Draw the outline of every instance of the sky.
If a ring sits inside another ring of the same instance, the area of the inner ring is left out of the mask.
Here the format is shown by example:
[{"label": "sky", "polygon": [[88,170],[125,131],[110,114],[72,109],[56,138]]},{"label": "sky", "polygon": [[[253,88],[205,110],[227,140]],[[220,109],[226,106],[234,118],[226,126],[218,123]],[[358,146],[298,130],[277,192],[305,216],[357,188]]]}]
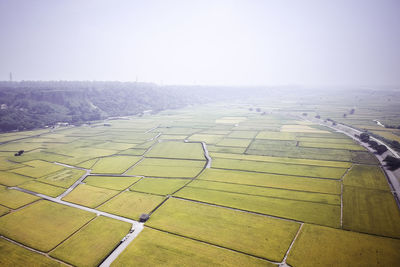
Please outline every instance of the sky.
[{"label": "sky", "polygon": [[344,85],[369,86],[400,85],[400,0],[194,0],[0,0],[0,80],[8,80],[11,71],[15,80],[97,80],[153,82],[160,84],[211,85],[325,85],[329,86]]}]

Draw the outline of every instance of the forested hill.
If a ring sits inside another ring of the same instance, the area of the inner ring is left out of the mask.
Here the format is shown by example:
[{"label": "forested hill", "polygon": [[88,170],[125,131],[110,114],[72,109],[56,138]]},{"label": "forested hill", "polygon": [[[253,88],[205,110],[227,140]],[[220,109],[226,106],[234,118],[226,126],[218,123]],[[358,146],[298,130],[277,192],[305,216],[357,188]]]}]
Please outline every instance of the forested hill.
[{"label": "forested hill", "polygon": [[161,87],[154,84],[144,83],[99,82],[27,82],[0,82],[0,131],[24,130],[53,125],[58,122],[66,122],[74,124],[78,124],[89,121],[96,120],[112,116],[120,116],[138,114],[146,110],[159,111],[165,109],[176,108],[201,101],[197,96],[175,88]]}]

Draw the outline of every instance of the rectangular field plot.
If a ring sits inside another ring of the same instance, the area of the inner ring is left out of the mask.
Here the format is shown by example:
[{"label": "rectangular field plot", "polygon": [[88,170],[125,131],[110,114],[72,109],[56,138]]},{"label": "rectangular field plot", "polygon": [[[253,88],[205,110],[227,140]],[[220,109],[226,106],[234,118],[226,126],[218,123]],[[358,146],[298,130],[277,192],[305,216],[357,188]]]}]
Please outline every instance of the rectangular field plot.
[{"label": "rectangular field plot", "polygon": [[9,189],[0,189],[0,204],[7,207],[12,209],[16,209],[33,202],[40,199],[39,197],[28,194],[17,190]]},{"label": "rectangular field plot", "polygon": [[95,214],[47,201],[41,200],[25,208],[4,216],[0,218],[0,233],[5,236],[28,246],[39,250],[45,252],[49,251],[81,227],[90,220],[96,216]]},{"label": "rectangular field plot", "polygon": [[176,199],[169,199],[153,214],[148,222],[149,226],[192,238],[261,257],[274,261],[280,262],[294,237],[299,227],[298,223],[281,220],[259,215],[241,212],[223,208]]},{"label": "rectangular field plot", "polygon": [[281,127],[281,131],[283,132],[300,133],[315,133],[324,134],[328,134],[331,132],[324,130],[320,130],[316,128],[312,128],[312,127],[305,125],[301,125],[295,124],[293,125],[284,125]]},{"label": "rectangular field plot", "polygon": [[198,188],[214,190],[226,192],[239,193],[250,195],[272,197],[286,199],[307,201],[327,204],[336,205],[340,205],[340,196],[336,195],[316,193],[282,189],[270,188],[255,186],[243,185],[227,183],[216,182],[201,180],[196,180],[192,182],[186,187],[191,187]]},{"label": "rectangular field plot", "polygon": [[390,192],[360,188],[361,187],[344,186],[343,203],[343,228],[349,230],[385,236],[399,238],[400,236],[400,213],[393,196]]},{"label": "rectangular field plot", "polygon": [[51,173],[64,169],[65,167],[55,164],[44,161],[38,160],[34,160],[32,161],[27,162],[23,163],[28,166],[15,169],[11,170],[12,172],[23,175],[36,178],[42,177]]},{"label": "rectangular field plot", "polygon": [[208,244],[157,230],[145,227],[138,237],[128,246],[112,264],[111,266],[164,266],[192,266],[195,262],[197,266],[263,266],[272,267],[277,265],[272,264],[267,261]]},{"label": "rectangular field plot", "polygon": [[53,197],[56,197],[63,193],[63,192],[67,189],[56,186],[53,186],[48,184],[36,181],[29,181],[27,182],[22,184],[17,187],[19,187],[35,192],[39,193]]},{"label": "rectangular field plot", "polygon": [[169,141],[159,143],[155,144],[151,149],[146,155],[146,157],[168,158],[185,159],[193,159],[204,160],[205,158],[203,149],[201,143],[189,143]]},{"label": "rectangular field plot", "polygon": [[140,149],[132,148],[134,149],[130,149],[124,150],[119,152],[118,155],[126,155],[135,156],[139,156],[143,155],[146,151],[148,149]]},{"label": "rectangular field plot", "polygon": [[299,136],[295,139],[301,142],[323,143],[344,144],[355,144],[357,143],[345,135],[344,138],[329,138],[313,137],[303,136]]},{"label": "rectangular field plot", "polygon": [[97,209],[99,210],[107,212],[136,220],[144,213],[149,213],[158,205],[164,200],[164,197],[144,193],[132,192],[122,192],[122,193],[104,204]]},{"label": "rectangular field plot", "polygon": [[211,190],[197,188],[185,187],[174,195],[178,197],[229,207],[270,215],[283,218],[329,226],[339,228],[340,226],[340,206],[327,204],[278,198],[272,197],[266,197]]},{"label": "rectangular field plot", "polygon": [[323,193],[332,194],[341,194],[340,180],[316,179],[301,177],[279,175],[249,172],[214,169],[206,169],[197,179],[240,184],[260,186],[294,190]]},{"label": "rectangular field plot", "polygon": [[174,193],[177,190],[189,182],[187,179],[160,178],[143,178],[138,182],[130,188],[132,190],[142,192],[162,195],[166,195]]},{"label": "rectangular field plot", "polygon": [[246,149],[245,147],[229,147],[219,146],[211,145],[207,145],[207,149],[209,152],[213,152],[230,153],[241,154],[245,153]]},{"label": "rectangular field plot", "polygon": [[9,212],[11,210],[8,208],[0,205],[0,216],[1,216]]},{"label": "rectangular field plot", "polygon": [[336,149],[340,149],[356,151],[363,151],[367,150],[363,147],[359,145],[355,144],[345,144],[329,143],[305,142],[301,141],[300,143],[299,141],[299,146],[304,147],[323,148]]},{"label": "rectangular field plot", "polygon": [[230,138],[224,138],[219,142],[215,145],[221,146],[236,147],[240,147],[244,148],[248,147],[252,140],[253,139],[248,139]]},{"label": "rectangular field plot", "polygon": [[204,142],[208,144],[215,144],[222,140],[223,138],[223,136],[219,135],[201,134],[194,134],[188,138],[188,140],[193,141],[197,141]]},{"label": "rectangular field plot", "polygon": [[65,168],[65,169],[50,174],[38,179],[38,181],[49,184],[62,187],[67,188],[74,184],[81,176],[85,174],[85,171],[83,170],[69,168]]},{"label": "rectangular field plot", "polygon": [[121,191],[128,188],[131,185],[136,182],[141,178],[139,177],[130,177],[100,176],[93,176],[91,175],[86,178],[85,178],[84,182],[89,185],[115,190],[117,190]]},{"label": "rectangular field plot", "polygon": [[372,154],[366,151],[352,151],[351,154],[351,161],[358,164],[367,164],[378,165],[379,163],[379,162],[376,157]]},{"label": "rectangular field plot", "polygon": [[191,160],[165,159],[146,158],[140,162],[133,168],[129,170],[126,174],[131,175],[140,175],[152,177],[175,177],[179,178],[183,177],[187,177],[191,178],[196,176],[202,170],[205,165],[205,161]]},{"label": "rectangular field plot", "polygon": [[212,162],[212,167],[222,169],[229,169],[249,171],[271,173],[278,174],[293,175],[311,177],[318,177],[325,178],[340,179],[346,171],[346,168],[338,168],[302,165],[292,164],[252,161],[236,159],[230,159],[214,158]]},{"label": "rectangular field plot", "polygon": [[295,139],[297,135],[294,133],[285,132],[269,131],[263,131],[259,133],[258,133],[256,137],[258,139],[262,139],[279,140],[295,140]]},{"label": "rectangular field plot", "polygon": [[31,180],[33,179],[28,177],[13,173],[0,171],[0,184],[2,184],[8,186],[15,186]]},{"label": "rectangular field plot", "polygon": [[119,151],[129,149],[134,147],[136,145],[134,144],[115,142],[106,142],[104,143],[98,144],[94,146],[94,147],[102,149],[118,150]]},{"label": "rectangular field plot", "polygon": [[99,216],[69,238],[49,254],[52,256],[76,266],[98,266],[105,257],[117,246],[120,241],[129,231],[131,227],[131,224],[102,216]]},{"label": "rectangular field plot", "polygon": [[3,266],[45,266],[56,267],[67,266],[45,256],[22,247],[6,240],[0,237],[0,265]]},{"label": "rectangular field plot", "polygon": [[349,171],[343,178],[343,185],[353,186],[372,189],[384,190],[389,191],[390,189],[387,181],[385,175],[379,166],[361,165],[354,165]]},{"label": "rectangular field plot", "polygon": [[94,208],[103,203],[112,197],[119,193],[119,191],[108,189],[96,187],[84,184],[80,184],[72,191],[68,195],[63,198],[63,200],[73,203],[89,207]]},{"label": "rectangular field plot", "polygon": [[233,131],[227,136],[230,138],[242,138],[251,139],[255,137],[257,135],[258,131]]},{"label": "rectangular field plot", "polygon": [[133,156],[109,156],[111,157],[107,157],[101,158],[96,162],[92,168],[92,172],[95,173],[116,174],[121,174],[136,163],[141,159],[141,157]]},{"label": "rectangular field plot", "polygon": [[289,254],[286,262],[292,266],[302,266],[306,267],[311,266],[397,266],[400,261],[400,240],[396,239],[386,238],[346,231],[331,228],[305,224],[302,229]]},{"label": "rectangular field plot", "polygon": [[0,171],[3,171],[18,168],[24,166],[20,164],[9,160],[8,161],[7,157],[0,157]]}]

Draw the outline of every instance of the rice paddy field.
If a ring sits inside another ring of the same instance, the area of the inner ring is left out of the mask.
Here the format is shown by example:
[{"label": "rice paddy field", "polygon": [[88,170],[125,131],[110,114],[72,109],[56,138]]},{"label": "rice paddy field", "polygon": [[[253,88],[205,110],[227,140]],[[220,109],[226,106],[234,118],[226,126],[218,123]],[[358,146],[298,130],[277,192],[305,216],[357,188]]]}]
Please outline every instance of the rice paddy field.
[{"label": "rice paddy field", "polygon": [[[135,116],[96,123],[90,125],[4,134],[0,136],[0,234],[0,265],[5,266],[192,266],[247,266],[396,266],[400,264],[400,212],[384,170],[375,156],[356,141],[343,134],[305,119],[289,105],[276,106],[272,103],[271,108],[258,112],[248,104],[213,104],[164,111],[154,115]],[[383,131],[353,117],[351,122],[355,125],[365,125],[374,131]],[[313,114],[328,114],[314,106]],[[18,150],[25,150],[21,156],[13,156]]]}]

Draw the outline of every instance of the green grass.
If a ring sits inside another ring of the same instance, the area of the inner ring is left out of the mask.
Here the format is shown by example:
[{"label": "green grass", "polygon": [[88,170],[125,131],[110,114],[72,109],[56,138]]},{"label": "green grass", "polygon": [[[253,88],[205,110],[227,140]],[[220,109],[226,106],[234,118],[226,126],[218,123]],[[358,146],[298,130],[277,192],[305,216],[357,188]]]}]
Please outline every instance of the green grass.
[{"label": "green grass", "polygon": [[313,225],[309,225],[305,224],[302,229],[289,254],[287,259],[287,263],[292,266],[350,266],[398,266],[400,259],[400,240],[396,239],[386,238],[346,231],[324,227]]},{"label": "green grass", "polygon": [[369,164],[378,165],[379,163],[379,162],[376,157],[372,154],[366,151],[352,151],[351,154],[351,161],[358,164]]},{"label": "green grass", "polygon": [[104,258],[117,246],[119,242],[129,231],[131,227],[131,224],[102,216],[99,216],[81,229],[81,230],[68,239],[50,253],[50,255],[76,266],[98,266]]},{"label": "green grass", "polygon": [[96,173],[115,174],[121,174],[136,163],[141,159],[141,157],[135,156],[110,156],[112,157],[107,157],[101,158],[96,162],[92,168],[92,173]]},{"label": "green grass", "polygon": [[129,170],[126,174],[131,175],[140,175],[154,177],[175,177],[179,178],[184,177],[195,177],[203,168],[205,164],[205,161],[182,160],[174,159],[164,159],[146,158],[140,162],[133,168]]},{"label": "green grass", "polygon": [[254,161],[248,160],[232,159],[214,158],[212,162],[212,167],[222,169],[229,169],[249,171],[270,173],[279,174],[313,177],[340,179],[347,170],[344,168],[337,168],[318,166],[313,166],[293,164],[270,162]]},{"label": "green grass", "polygon": [[28,166],[19,168],[11,170],[11,171],[15,173],[32,177],[37,178],[42,177],[51,173],[64,169],[64,167],[59,165],[39,160],[32,160],[34,161],[30,161],[23,163],[30,166]]},{"label": "green grass", "polygon": [[340,182],[338,180],[318,179],[290,176],[261,173],[215,169],[207,169],[200,175],[198,179],[241,184],[248,185],[252,185],[285,189],[298,190],[312,192],[334,194],[340,194],[341,192]]},{"label": "green grass", "polygon": [[11,210],[8,208],[0,205],[0,216],[1,216],[9,212]]},{"label": "green grass", "polygon": [[176,199],[168,199],[151,217],[147,224],[153,227],[213,244],[269,259],[275,261],[281,261],[299,227],[297,223],[272,218],[253,214],[245,213],[228,209]]},{"label": "green grass", "polygon": [[343,205],[343,228],[345,229],[384,236],[400,238],[400,213],[393,196],[390,192],[360,188],[361,187],[344,186]]},{"label": "green grass", "polygon": [[354,165],[349,171],[343,178],[343,185],[353,186],[372,189],[376,189],[388,191],[391,190],[386,179],[385,175],[379,166],[363,165]]},{"label": "green grass", "polygon": [[175,196],[229,207],[280,217],[290,219],[339,228],[340,226],[340,206],[311,202],[293,200],[271,197],[266,197],[240,194],[236,193],[216,191],[198,188],[185,187],[177,193],[176,192]]},{"label": "green grass", "polygon": [[85,174],[85,171],[83,170],[68,168],[69,169],[64,169],[50,174],[38,179],[38,181],[61,187],[67,188],[74,184],[81,176]]},{"label": "green grass", "polygon": [[19,187],[35,192],[39,193],[53,197],[56,197],[63,193],[63,192],[67,189],[55,186],[54,186],[40,182],[34,181],[29,181],[20,185],[19,186]]},{"label": "green grass", "polygon": [[206,267],[211,266],[276,266],[266,261],[229,250],[207,244],[179,236],[152,229],[146,227],[140,234],[122,253],[110,266],[193,266],[193,265]]},{"label": "green grass", "polygon": [[26,245],[44,252],[49,251],[81,227],[88,221],[96,216],[95,214],[47,201],[39,201],[21,210],[4,216],[0,218],[0,234]]},{"label": "green grass", "polygon": [[84,184],[80,184],[71,192],[62,199],[64,200],[73,203],[89,207],[94,208],[106,201],[114,196],[120,192],[118,191],[96,187]]},{"label": "green grass", "polygon": [[153,146],[151,150],[146,154],[146,157],[173,158],[180,159],[192,159],[205,160],[204,153],[201,143],[188,143],[172,141],[167,141],[159,143]]},{"label": "green grass", "polygon": [[12,243],[0,237],[0,266],[32,266],[41,267],[50,266],[50,267],[67,266],[45,256],[22,247]]},{"label": "green grass", "polygon": [[232,138],[224,138],[219,142],[215,145],[221,146],[236,147],[240,147],[244,148],[248,147],[252,140],[250,139]]},{"label": "green grass", "polygon": [[12,209],[16,209],[40,199],[41,198],[16,190],[10,189],[6,189],[4,190],[0,190],[0,204],[7,207]]},{"label": "green grass", "polygon": [[342,144],[325,142],[321,143],[313,142],[309,142],[301,141],[300,143],[299,141],[299,146],[306,147],[321,148],[340,149],[358,151],[365,151],[365,148],[359,145],[355,144]]},{"label": "green grass", "polygon": [[184,179],[162,178],[143,178],[137,183],[131,187],[129,188],[132,190],[141,192],[157,194],[162,195],[166,195],[171,194],[180,188],[187,183],[188,183],[188,180]]},{"label": "green grass", "polygon": [[16,186],[25,182],[32,180],[32,178],[31,178],[13,173],[0,171],[0,184],[2,184],[8,186]]},{"label": "green grass", "polygon": [[122,193],[99,207],[98,210],[99,210],[136,220],[140,217],[141,214],[150,212],[159,204],[164,200],[164,197],[148,194],[136,192],[122,192]]},{"label": "green grass", "polygon": [[131,185],[136,182],[141,178],[139,177],[121,177],[99,176],[93,176],[91,175],[86,178],[85,178],[84,182],[89,185],[115,190],[119,190],[119,191],[123,190],[127,188]]}]

